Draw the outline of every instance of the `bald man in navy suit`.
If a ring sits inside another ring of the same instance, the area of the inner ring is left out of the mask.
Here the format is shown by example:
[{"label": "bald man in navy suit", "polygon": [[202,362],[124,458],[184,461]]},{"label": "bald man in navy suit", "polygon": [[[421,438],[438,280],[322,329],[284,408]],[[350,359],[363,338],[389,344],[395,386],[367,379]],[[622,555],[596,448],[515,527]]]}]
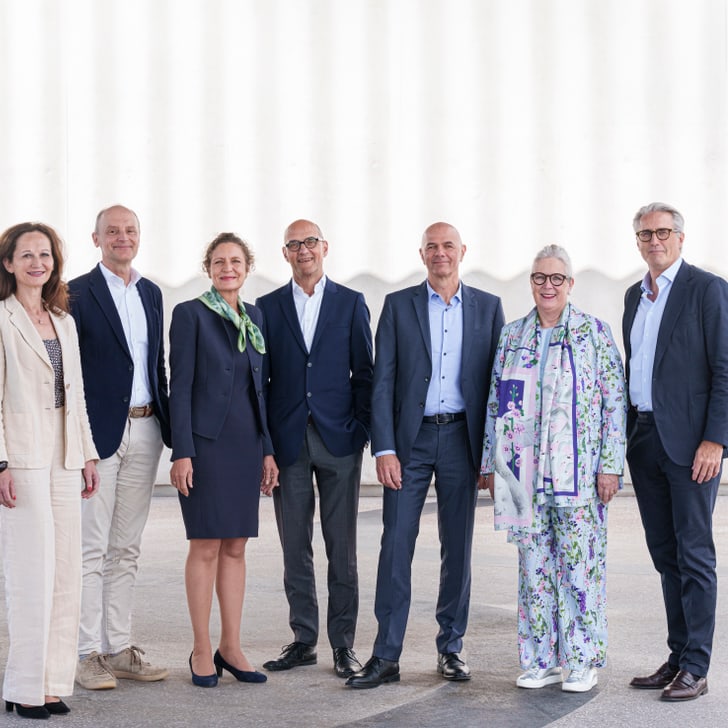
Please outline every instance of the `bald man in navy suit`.
[{"label": "bald man in navy suit", "polygon": [[434,475],[442,556],[436,617],[440,628],[436,638],[438,673],[446,680],[461,681],[470,679],[470,669],[460,654],[467,625],[470,596],[472,539],[487,398],[493,361],[504,318],[500,298],[462,283],[458,271],[466,249],[455,227],[440,221],[428,227],[422,237],[420,255],[429,275],[424,283],[387,295],[377,329],[374,383],[372,401],[372,450],[377,458],[377,476],[383,487],[383,530],[374,610],[379,626],[371,660],[346,683],[353,688],[371,688],[400,679],[399,667],[411,598],[411,565],[423,506]]}]

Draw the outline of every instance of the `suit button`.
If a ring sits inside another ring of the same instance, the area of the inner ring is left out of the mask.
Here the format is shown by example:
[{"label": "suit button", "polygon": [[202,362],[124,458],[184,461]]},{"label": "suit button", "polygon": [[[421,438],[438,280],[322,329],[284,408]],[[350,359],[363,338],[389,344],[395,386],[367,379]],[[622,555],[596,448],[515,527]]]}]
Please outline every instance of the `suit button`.
[{"label": "suit button", "polygon": [[307,367],[310,368],[312,367],[312,363],[311,362],[307,362]]},{"label": "suit button", "polygon": [[312,397],[312,393],[311,392],[307,392],[306,396],[309,398]]},{"label": "suit button", "polygon": [[424,380],[425,382],[429,382],[430,380],[430,378],[429,377],[425,377]]},{"label": "suit button", "polygon": [[128,369],[130,372],[133,371],[133,364],[130,364],[128,368]]},{"label": "suit button", "polygon": [[259,372],[259,368],[260,367],[257,366],[253,367],[253,370],[257,372],[258,370]]},{"label": "suit button", "polygon": [[424,402],[420,402],[419,405],[422,408],[424,408],[425,404]]},{"label": "suit button", "polygon": [[129,398],[130,397],[126,396],[123,399],[124,404],[129,402]]}]

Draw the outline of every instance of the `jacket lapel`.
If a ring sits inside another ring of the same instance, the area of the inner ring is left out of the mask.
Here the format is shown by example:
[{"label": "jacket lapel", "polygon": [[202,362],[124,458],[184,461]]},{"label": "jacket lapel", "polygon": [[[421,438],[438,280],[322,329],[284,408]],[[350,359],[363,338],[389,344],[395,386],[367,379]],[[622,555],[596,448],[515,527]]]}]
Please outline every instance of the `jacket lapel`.
[{"label": "jacket lapel", "polygon": [[686,293],[689,281],[692,276],[692,272],[689,265],[683,261],[672,284],[662,317],[658,333],[654,361],[655,370],[667,349],[673,328],[686,302]]},{"label": "jacket lapel", "polygon": [[476,334],[477,323],[479,319],[477,315],[477,301],[470,288],[461,283],[463,312],[463,335],[462,348],[461,371],[464,371],[468,362],[474,341],[476,341],[477,332]]},{"label": "jacket lapel", "polygon": [[412,300],[420,330],[430,362],[432,361],[432,350],[430,329],[429,322],[429,306],[427,284],[425,280],[415,291]]},{"label": "jacket lapel", "polygon": [[52,366],[45,347],[41,338],[29,317],[22,307],[20,303],[13,294],[5,300],[5,305],[10,314],[10,322],[16,329],[24,340],[33,351],[35,351],[47,366],[52,369]]},{"label": "jacket lapel", "polygon": [[631,331],[641,297],[641,290],[639,282],[629,290],[625,303],[625,310],[623,318],[623,341],[625,349],[625,358],[627,366],[631,357],[631,344],[630,339],[631,335]]},{"label": "jacket lapel", "polygon": [[125,352],[131,357],[119,315],[105,279],[98,266],[93,270],[89,280],[89,289],[91,294],[97,302],[102,312],[107,319],[111,328]]},{"label": "jacket lapel", "polygon": [[292,282],[289,283],[281,292],[279,301],[283,317],[288,325],[295,340],[304,352],[308,353],[306,347],[293,300]]},{"label": "jacket lapel", "polygon": [[327,278],[319,313],[318,319],[312,342],[311,351],[315,349],[322,336],[330,315],[336,304],[335,297],[337,293],[337,286]]}]

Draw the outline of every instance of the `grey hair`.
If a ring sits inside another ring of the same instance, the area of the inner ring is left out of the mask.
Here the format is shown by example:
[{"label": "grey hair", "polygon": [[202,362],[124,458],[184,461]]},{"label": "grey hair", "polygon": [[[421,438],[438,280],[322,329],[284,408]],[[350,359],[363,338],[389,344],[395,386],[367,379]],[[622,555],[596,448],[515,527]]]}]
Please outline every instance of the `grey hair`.
[{"label": "grey hair", "polygon": [[566,250],[561,246],[554,244],[550,244],[541,249],[536,255],[533,262],[534,267],[538,260],[549,258],[554,258],[559,260],[565,265],[566,274],[569,279],[573,278],[572,271],[572,266],[570,258]]},{"label": "grey hair", "polygon": [[654,202],[640,208],[635,215],[633,219],[633,228],[636,233],[640,228],[641,218],[648,214],[656,212],[663,212],[671,214],[673,218],[673,229],[677,232],[684,232],[684,218],[678,210],[669,204],[660,202]]}]

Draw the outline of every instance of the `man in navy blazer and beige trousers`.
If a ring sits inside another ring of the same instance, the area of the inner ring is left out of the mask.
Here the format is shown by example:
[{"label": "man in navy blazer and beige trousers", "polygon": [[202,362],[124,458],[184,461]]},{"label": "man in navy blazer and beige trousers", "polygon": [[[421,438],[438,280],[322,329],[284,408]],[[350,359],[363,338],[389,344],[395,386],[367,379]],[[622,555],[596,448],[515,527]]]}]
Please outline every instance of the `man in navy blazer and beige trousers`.
[{"label": "man in navy blazer and beige trousers", "polygon": [[707,674],[711,655],[717,595],[716,554],[712,531],[712,518],[728,436],[728,282],[681,259],[684,225],[682,215],[669,204],[655,203],[640,208],[633,221],[638,247],[649,268],[645,277],[626,292],[623,328],[631,409],[628,416],[627,458],[651,558],[661,578],[668,633],[669,659],[651,675],[633,678],[631,686],[640,689],[662,689],[662,700],[677,701],[691,700],[707,692]]},{"label": "man in navy blazer and beige trousers", "polygon": [[141,659],[143,651],[131,644],[131,616],[142,534],[147,519],[163,442],[170,443],[167,384],[164,360],[162,293],[156,285],[138,274],[131,266],[139,245],[139,223],[135,212],[118,205],[100,211],[92,237],[102,256],[101,263],[90,272],[69,282],[70,305],[78,332],[88,413],[94,442],[101,458],[98,464],[101,485],[98,497],[85,502],[82,519],[83,585],[77,682],[87,689],[115,688],[117,677],[149,682],[163,679],[168,673],[167,668],[153,666]]},{"label": "man in navy blazer and beige trousers", "polygon": [[358,609],[358,585],[356,543],[358,504],[363,446],[368,442],[372,375],[372,346],[369,313],[362,294],[328,280],[323,273],[323,261],[329,247],[317,225],[304,219],[293,222],[285,232],[283,253],[292,270],[292,282],[255,301],[265,317],[267,354],[263,363],[267,368],[266,402],[269,428],[279,469],[279,487],[272,493],[284,560],[284,581],[294,642],[284,647],[280,657],[263,664],[267,670],[280,671],[317,662],[318,616],[312,544],[315,503],[313,475],[318,489],[321,526],[328,560],[328,596],[327,630],[337,676],[346,678],[361,667],[353,651]]},{"label": "man in navy blazer and beige trousers", "polygon": [[411,598],[411,567],[422,509],[434,474],[441,546],[441,571],[436,616],[440,628],[436,640],[438,655],[437,670],[445,680],[469,680],[471,671],[460,655],[468,618],[471,577],[471,550],[485,414],[492,365],[504,316],[499,298],[460,283],[459,266],[466,249],[456,228],[442,221],[426,228],[419,252],[429,274],[425,283],[387,295],[378,325],[372,407],[372,450],[377,459],[377,476],[383,487],[383,530],[374,609],[379,627],[370,661],[346,683],[355,688],[373,688],[399,679],[399,665]]}]

